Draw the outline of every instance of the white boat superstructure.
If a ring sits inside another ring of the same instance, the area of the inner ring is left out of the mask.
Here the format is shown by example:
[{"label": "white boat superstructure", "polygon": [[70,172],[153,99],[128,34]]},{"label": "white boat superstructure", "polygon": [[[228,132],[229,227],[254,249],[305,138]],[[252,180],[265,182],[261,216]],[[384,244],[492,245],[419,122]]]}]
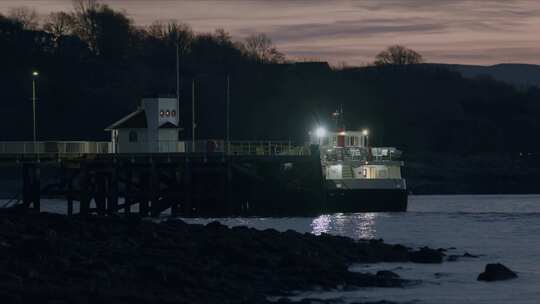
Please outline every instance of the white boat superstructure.
[{"label": "white boat superstructure", "polygon": [[[351,204],[351,210],[368,211],[383,211],[387,209],[399,211],[404,211],[402,207],[407,205],[406,192],[406,181],[402,178],[401,169],[405,164],[400,159],[402,152],[393,147],[369,147],[369,134],[368,130],[352,131],[341,129],[331,132],[320,128],[311,134],[311,143],[319,146],[322,169],[330,199],[345,197],[350,201],[344,202],[348,205]],[[385,206],[390,203],[385,201],[383,205],[377,205],[374,201],[378,199],[386,200],[390,199],[399,201],[399,208],[390,207],[379,208],[379,206]],[[359,200],[369,200],[369,202],[359,202]],[[400,193],[396,197],[395,193]]]}]

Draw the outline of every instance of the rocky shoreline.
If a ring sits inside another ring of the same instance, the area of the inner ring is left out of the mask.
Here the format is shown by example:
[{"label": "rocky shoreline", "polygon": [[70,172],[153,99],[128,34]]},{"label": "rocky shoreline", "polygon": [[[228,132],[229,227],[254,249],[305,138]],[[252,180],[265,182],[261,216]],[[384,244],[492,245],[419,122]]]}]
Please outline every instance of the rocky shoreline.
[{"label": "rocky shoreline", "polygon": [[177,220],[155,223],[135,217],[71,217],[49,214],[6,214],[0,214],[0,297],[2,303],[223,303],[269,303],[268,296],[276,297],[290,295],[295,291],[319,289],[350,289],[369,286],[388,287],[402,287],[408,282],[385,270],[375,274],[350,272],[348,268],[353,263],[398,262],[439,263],[443,261],[444,251],[427,248],[415,250],[399,245],[386,244],[381,240],[354,240],[340,236],[303,234],[292,231],[281,232],[271,229],[261,231],[244,227],[229,228],[216,222],[204,226],[185,223]]}]

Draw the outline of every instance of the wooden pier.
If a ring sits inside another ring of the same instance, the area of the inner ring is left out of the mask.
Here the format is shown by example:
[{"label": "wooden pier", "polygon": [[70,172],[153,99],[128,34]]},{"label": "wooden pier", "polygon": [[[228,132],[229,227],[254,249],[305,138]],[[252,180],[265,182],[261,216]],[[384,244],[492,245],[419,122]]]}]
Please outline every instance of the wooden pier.
[{"label": "wooden pier", "polygon": [[295,216],[321,213],[325,209],[326,196],[318,151],[316,147],[311,147],[312,151],[303,155],[273,154],[238,154],[234,155],[223,153],[176,153],[126,154],[98,153],[71,154],[41,153],[38,160],[35,154],[5,154],[0,156],[0,166],[20,166],[22,188],[19,206],[31,212],[41,211],[41,200],[45,198],[62,198],[67,205],[67,213],[111,215],[118,213],[138,213],[143,216],[157,217],[165,213],[174,216],[199,217],[246,216]]}]

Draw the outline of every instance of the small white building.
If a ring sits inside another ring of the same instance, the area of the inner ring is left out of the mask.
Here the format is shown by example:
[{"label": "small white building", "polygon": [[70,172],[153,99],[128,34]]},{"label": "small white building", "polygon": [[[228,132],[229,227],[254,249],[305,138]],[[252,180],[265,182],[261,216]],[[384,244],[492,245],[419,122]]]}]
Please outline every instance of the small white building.
[{"label": "small white building", "polygon": [[185,152],[184,143],[179,141],[179,121],[178,104],[176,98],[146,98],[141,100],[141,104],[138,109],[109,126],[105,130],[111,132],[112,150],[113,153],[147,153],[170,152]]}]

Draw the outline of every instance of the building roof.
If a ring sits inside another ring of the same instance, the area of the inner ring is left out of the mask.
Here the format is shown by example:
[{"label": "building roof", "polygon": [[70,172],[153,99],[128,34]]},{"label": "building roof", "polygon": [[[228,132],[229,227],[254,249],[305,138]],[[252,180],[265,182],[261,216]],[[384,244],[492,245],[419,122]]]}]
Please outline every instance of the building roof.
[{"label": "building roof", "polygon": [[147,123],[146,114],[143,109],[138,109],[119,120],[108,127],[104,130],[108,131],[116,129],[135,128],[147,128]]},{"label": "building roof", "polygon": [[179,127],[169,121],[165,122],[163,125],[159,126],[160,129],[167,128],[177,128]]}]

